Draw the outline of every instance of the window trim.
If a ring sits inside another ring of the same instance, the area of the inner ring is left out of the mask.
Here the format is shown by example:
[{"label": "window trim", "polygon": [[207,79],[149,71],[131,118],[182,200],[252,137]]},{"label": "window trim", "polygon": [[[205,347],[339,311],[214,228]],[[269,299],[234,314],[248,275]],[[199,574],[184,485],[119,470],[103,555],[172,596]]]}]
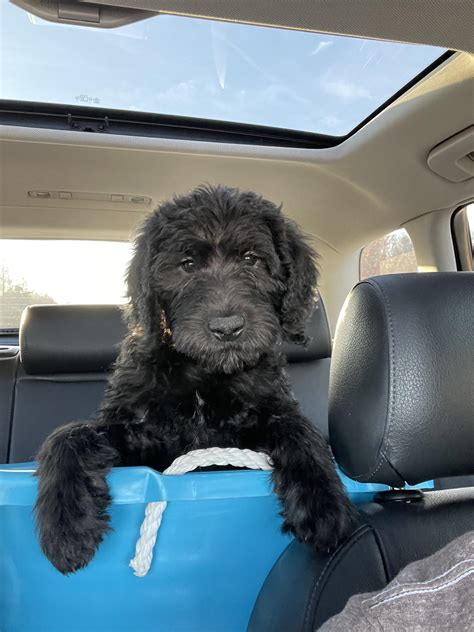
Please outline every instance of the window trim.
[{"label": "window trim", "polygon": [[453,247],[456,261],[456,267],[458,271],[474,271],[474,256],[473,252],[474,244],[471,237],[470,228],[467,212],[468,205],[474,203],[474,199],[465,202],[454,211],[451,216],[451,234],[453,243]]}]

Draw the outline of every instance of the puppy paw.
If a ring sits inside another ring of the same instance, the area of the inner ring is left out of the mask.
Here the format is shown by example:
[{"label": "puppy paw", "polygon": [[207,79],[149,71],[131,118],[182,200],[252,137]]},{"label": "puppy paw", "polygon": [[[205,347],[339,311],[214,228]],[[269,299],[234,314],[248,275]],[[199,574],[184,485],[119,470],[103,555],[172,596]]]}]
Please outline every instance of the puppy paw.
[{"label": "puppy paw", "polygon": [[92,559],[109,528],[109,518],[105,510],[108,503],[108,493],[105,480],[98,482],[96,493],[88,491],[95,486],[87,475],[74,475],[74,479],[50,481],[47,489],[41,488],[35,508],[40,545],[45,555],[62,574],[69,574],[85,567]]},{"label": "puppy paw", "polygon": [[357,524],[357,513],[346,497],[342,494],[335,497],[330,497],[314,491],[309,497],[302,497],[295,503],[289,503],[284,512],[285,521],[283,527],[284,532],[292,532],[299,540],[312,546],[317,550],[323,552],[330,552],[336,549],[340,543],[350,536]]},{"label": "puppy paw", "polygon": [[39,487],[35,510],[40,545],[45,555],[62,574],[69,574],[85,567],[91,560],[109,528],[109,519],[107,508],[111,501],[105,475],[112,464],[115,454],[106,443],[103,436],[90,427],[76,424],[60,428],[47,439],[38,456],[39,466],[37,474],[39,478]]},{"label": "puppy paw", "polygon": [[345,492],[341,482],[333,467],[326,467],[317,479],[314,475],[314,469],[305,473],[300,478],[284,470],[280,475],[280,496],[283,506],[282,516],[284,517],[283,531],[292,533],[301,541],[311,545],[319,551],[326,552],[334,550],[345,539],[351,535],[357,523],[358,515],[354,507],[350,502]]},{"label": "puppy paw", "polygon": [[64,575],[68,575],[77,571],[87,566],[94,556],[103,538],[105,530],[96,530],[86,534],[82,532],[78,534],[72,525],[55,528],[47,528],[39,527],[40,533],[40,543],[44,554],[56,569]]}]

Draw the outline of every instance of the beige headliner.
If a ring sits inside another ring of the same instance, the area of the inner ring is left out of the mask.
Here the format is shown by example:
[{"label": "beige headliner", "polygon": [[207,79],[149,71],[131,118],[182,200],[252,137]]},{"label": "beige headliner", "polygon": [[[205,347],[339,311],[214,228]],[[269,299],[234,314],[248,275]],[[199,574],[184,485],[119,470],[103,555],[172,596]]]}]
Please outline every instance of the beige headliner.
[{"label": "beige headliner", "polygon": [[[474,31],[472,27],[474,8],[471,0],[273,0],[234,0],[226,2],[211,0],[94,0],[95,4],[113,5],[180,15],[304,30],[360,36],[371,38],[423,43],[470,52],[474,52]],[[23,0],[13,0],[20,4]]]},{"label": "beige headliner", "polygon": [[142,209],[121,203],[32,199],[26,194],[30,190],[58,190],[149,195],[154,203],[204,182],[221,183],[257,191],[276,202],[282,202],[286,211],[322,242],[325,250],[348,252],[368,241],[371,237],[388,231],[415,217],[436,209],[452,207],[474,196],[473,181],[453,184],[430,171],[426,162],[427,155],[434,146],[472,123],[474,58],[460,52],[340,146],[327,149],[288,149],[156,139],[0,126],[0,228],[2,237],[98,238],[127,239],[142,217]]}]

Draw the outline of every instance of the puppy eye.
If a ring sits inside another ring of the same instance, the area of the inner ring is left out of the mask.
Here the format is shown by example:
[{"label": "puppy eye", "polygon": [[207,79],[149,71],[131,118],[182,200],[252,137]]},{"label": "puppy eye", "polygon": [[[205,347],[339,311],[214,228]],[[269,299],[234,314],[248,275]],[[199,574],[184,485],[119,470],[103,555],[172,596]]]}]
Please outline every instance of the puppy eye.
[{"label": "puppy eye", "polygon": [[181,268],[187,272],[191,272],[194,268],[195,267],[195,263],[193,259],[188,257],[181,261]]},{"label": "puppy eye", "polygon": [[243,259],[246,265],[250,266],[254,266],[259,260],[259,257],[254,253],[249,251],[244,254]]}]

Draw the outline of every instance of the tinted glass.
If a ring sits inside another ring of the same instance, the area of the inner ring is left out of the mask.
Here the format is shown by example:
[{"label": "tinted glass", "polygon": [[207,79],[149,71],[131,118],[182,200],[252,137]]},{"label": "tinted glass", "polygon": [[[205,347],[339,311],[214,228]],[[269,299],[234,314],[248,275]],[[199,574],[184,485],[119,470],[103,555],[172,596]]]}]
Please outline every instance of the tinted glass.
[{"label": "tinted glass", "polygon": [[434,47],[386,42],[163,15],[115,29],[101,29],[49,23],[31,15],[3,0],[0,4],[1,39],[0,52],[0,98],[142,111],[265,125],[335,135],[345,135],[445,51]]}]

